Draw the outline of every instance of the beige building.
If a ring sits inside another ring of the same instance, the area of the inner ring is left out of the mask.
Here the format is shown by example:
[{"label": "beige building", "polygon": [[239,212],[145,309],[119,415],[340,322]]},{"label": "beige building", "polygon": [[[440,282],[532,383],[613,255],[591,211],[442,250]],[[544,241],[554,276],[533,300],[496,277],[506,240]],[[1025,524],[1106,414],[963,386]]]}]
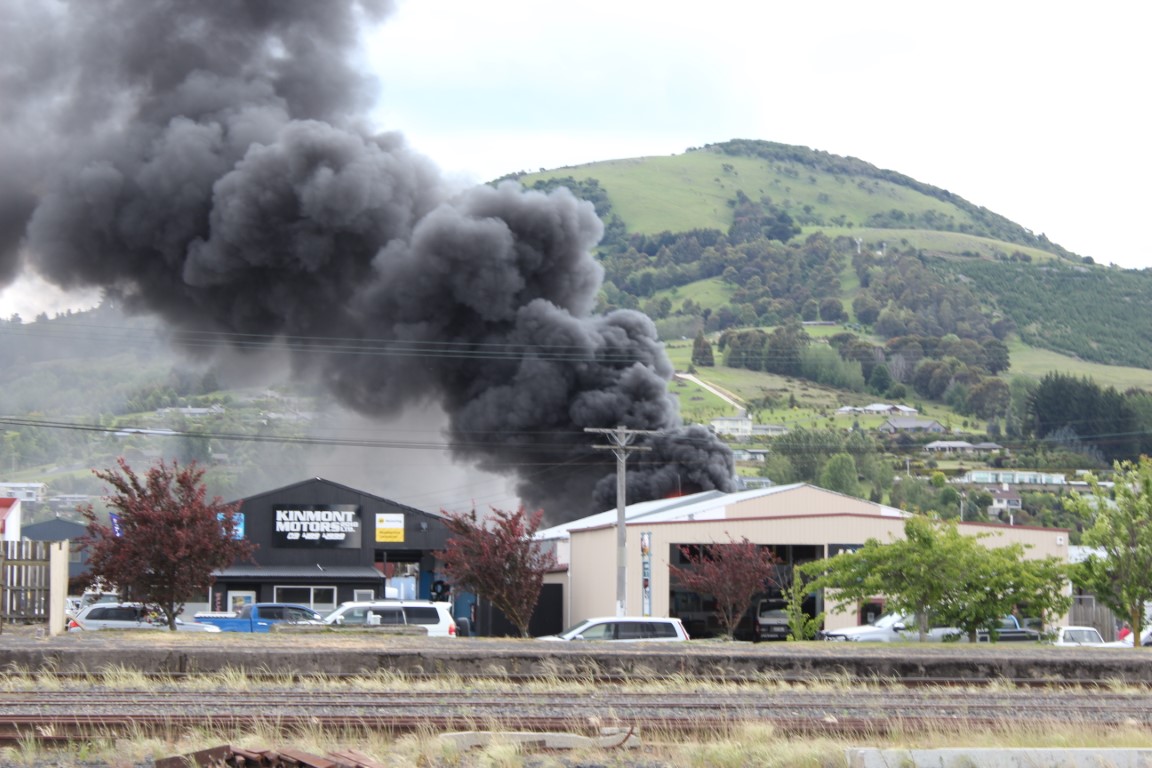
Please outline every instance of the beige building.
[{"label": "beige building", "polygon": [[[712,611],[700,604],[699,597],[679,590],[670,577],[669,564],[681,562],[681,547],[748,538],[751,542],[771,546],[781,560],[782,575],[786,579],[791,566],[853,550],[872,538],[884,542],[902,537],[906,512],[805,484],[793,484],[728,494],[714,491],[684,497],[633,504],[626,509],[627,550],[626,611],[627,615],[680,616],[691,622]],[[563,584],[566,626],[587,617],[614,615],[616,611],[617,562],[616,510],[612,510],[539,532],[538,538],[552,543],[561,567],[545,581]],[[1067,530],[993,524],[961,523],[961,532],[990,535],[984,541],[989,546],[1017,543],[1025,545],[1028,557],[1055,557],[1068,562]],[[865,619],[856,613],[827,612],[825,627],[831,629],[860,624]],[[813,610],[825,610],[818,597]]]}]

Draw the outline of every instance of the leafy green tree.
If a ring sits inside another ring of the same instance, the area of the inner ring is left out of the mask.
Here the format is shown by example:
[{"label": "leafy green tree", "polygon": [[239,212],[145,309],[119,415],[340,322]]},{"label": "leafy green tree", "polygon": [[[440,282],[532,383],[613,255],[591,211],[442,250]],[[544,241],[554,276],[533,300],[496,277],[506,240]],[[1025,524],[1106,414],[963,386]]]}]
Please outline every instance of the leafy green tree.
[{"label": "leafy green tree", "polygon": [[885,596],[890,610],[916,616],[921,641],[927,637],[929,610],[946,602],[952,585],[959,576],[958,565],[938,540],[934,524],[925,517],[916,516],[908,519],[905,525],[905,538],[886,543],[871,538],[857,551],[838,555],[829,559],[797,566],[805,575],[814,577],[809,588],[831,591],[835,612],[855,610],[858,605],[877,596]]},{"label": "leafy green tree", "polygon": [[1036,438],[1046,438],[1057,433],[1066,443],[1068,434],[1074,435],[1087,445],[1099,450],[1107,461],[1120,461],[1136,459],[1138,442],[1136,413],[1126,398],[1112,387],[1102,388],[1086,377],[1081,378],[1054,372],[1042,378],[1039,385],[1032,391],[1027,404],[1028,425]]},{"label": "leafy green tree", "polygon": [[715,543],[697,547],[680,547],[688,564],[685,568],[669,564],[669,569],[674,579],[687,589],[702,595],[711,595],[716,601],[716,616],[728,639],[732,639],[740,619],[748,610],[757,596],[774,587],[778,588],[777,567],[779,560],[770,549],[753,543],[745,536],[738,542],[729,537],[728,543]]},{"label": "leafy green tree", "polygon": [[966,411],[984,419],[995,418],[1005,414],[1008,410],[1010,402],[1010,393],[1009,386],[1004,380],[997,378],[983,378],[968,390],[966,406]]},{"label": "leafy green tree", "polygon": [[827,321],[838,322],[847,318],[847,314],[840,299],[832,297],[828,297],[819,301],[819,313],[820,319]]},{"label": "leafy green tree", "polygon": [[720,348],[725,351],[726,363],[729,367],[744,368],[751,370],[763,370],[764,365],[765,347],[767,336],[763,331],[756,329],[738,331],[728,331],[720,336]]},{"label": "leafy green tree", "polygon": [[522,506],[514,511],[494,509],[487,520],[479,519],[474,509],[469,513],[442,512],[449,535],[443,551],[435,553],[449,580],[460,588],[484,596],[507,617],[524,638],[529,636],[529,624],[543,585],[543,577],[555,564],[554,554],[544,550],[534,538],[543,518],[543,509],[530,514]]},{"label": "leafy green tree", "polygon": [[1074,494],[1069,506],[1092,524],[1083,534],[1083,544],[1100,550],[1099,554],[1093,553],[1075,568],[1072,576],[1074,583],[1091,593],[1118,615],[1127,617],[1136,639],[1142,636],[1145,603],[1152,602],[1152,458],[1145,456],[1137,462],[1116,462],[1112,499],[1094,476],[1089,476],[1091,495]]},{"label": "leafy green tree", "polygon": [[80,508],[88,529],[81,543],[88,551],[91,576],[116,586],[122,596],[161,610],[170,630],[176,630],[176,619],[186,602],[208,591],[214,581],[213,573],[251,556],[255,544],[235,537],[238,504],[225,504],[218,496],[209,501],[202,480],[205,471],[193,463],[182,467],[160,461],[139,478],[123,458],[118,461],[119,470],[98,470],[93,473],[114,489],[105,502],[117,517],[115,522],[101,523],[91,503]]},{"label": "leafy green tree", "polygon": [[858,321],[865,325],[871,325],[876,322],[882,307],[878,302],[866,293],[862,293],[853,300],[853,311]]},{"label": "leafy green tree", "polygon": [[814,482],[818,479],[820,469],[831,455],[844,451],[844,440],[840,433],[834,430],[814,430],[800,427],[772,439],[771,446],[774,454],[787,458],[793,467],[795,481]]},{"label": "leafy green tree", "polygon": [[770,478],[776,485],[789,484],[797,481],[797,473],[791,461],[787,456],[773,454],[768,456],[759,471],[760,476]]},{"label": "leafy green tree", "polygon": [[804,601],[808,594],[812,591],[809,586],[809,580],[803,573],[794,570],[791,584],[782,590],[786,600],[786,610],[788,618],[789,633],[788,640],[795,641],[812,640],[821,626],[825,616],[823,611],[814,616],[809,616],[804,609]]},{"label": "leafy green tree", "polygon": [[1019,605],[1043,616],[1065,613],[1070,599],[1064,593],[1063,566],[1053,558],[1025,561],[1022,546],[987,547],[980,541],[989,535],[973,536],[962,534],[956,524],[913,515],[905,523],[904,538],[885,544],[870,538],[860,550],[797,567],[806,575],[815,577],[810,587],[834,591],[837,612],[853,610],[861,603],[880,595],[886,597],[890,610],[915,615],[921,641],[926,639],[930,617],[937,625],[956,626],[973,640],[980,629],[994,630],[1001,617]]},{"label": "leafy green tree", "polygon": [[993,337],[985,340],[982,344],[984,355],[984,366],[993,376],[1010,369],[1010,355],[1007,345],[999,339]]},{"label": "leafy green tree", "polygon": [[712,346],[706,338],[701,330],[695,338],[693,345],[693,349],[691,361],[693,365],[705,367],[711,367],[715,364]]},{"label": "leafy green tree", "polygon": [[777,328],[768,337],[766,347],[766,358],[763,370],[788,376],[799,375],[801,364],[801,351],[809,346],[811,339],[799,322],[793,322]]},{"label": "leafy green tree", "polygon": [[868,387],[875,393],[879,395],[885,394],[892,385],[894,381],[886,364],[877,364],[872,369],[871,375],[868,378]]},{"label": "leafy green tree", "polygon": [[820,473],[820,486],[826,489],[852,496],[860,496],[859,484],[856,464],[851,454],[847,453],[838,453],[831,456],[825,464]]}]

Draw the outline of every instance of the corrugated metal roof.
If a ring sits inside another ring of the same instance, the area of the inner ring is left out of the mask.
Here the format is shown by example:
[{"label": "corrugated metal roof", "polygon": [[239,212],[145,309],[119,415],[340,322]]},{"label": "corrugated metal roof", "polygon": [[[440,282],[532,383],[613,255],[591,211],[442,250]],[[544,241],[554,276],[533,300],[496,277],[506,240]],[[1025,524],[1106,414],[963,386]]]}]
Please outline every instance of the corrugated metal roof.
[{"label": "corrugated metal roof", "polygon": [[[625,518],[628,523],[643,521],[652,522],[684,519],[701,520],[724,518],[725,507],[742,501],[785,492],[801,487],[804,483],[797,483],[749,490],[735,493],[727,493],[713,490],[682,497],[656,500],[628,505],[625,510]],[[591,528],[616,524],[618,511],[613,509],[537,532],[536,538],[541,539],[567,538],[572,530]]]}]

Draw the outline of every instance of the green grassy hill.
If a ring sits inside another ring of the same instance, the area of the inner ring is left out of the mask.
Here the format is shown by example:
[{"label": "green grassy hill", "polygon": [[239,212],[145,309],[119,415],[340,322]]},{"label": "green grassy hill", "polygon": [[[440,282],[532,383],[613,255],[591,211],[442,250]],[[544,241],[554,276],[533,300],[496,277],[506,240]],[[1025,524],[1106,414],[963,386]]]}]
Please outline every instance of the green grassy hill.
[{"label": "green grassy hill", "polygon": [[[996,214],[943,190],[861,161],[804,148],[764,142],[738,140],[689,150],[678,156],[616,160],[517,176],[525,186],[544,188],[566,183],[594,202],[609,228],[601,248],[609,272],[609,305],[639,307],[657,319],[667,339],[693,334],[699,325],[683,320],[695,310],[731,311],[724,325],[775,325],[800,308],[777,300],[763,316],[764,303],[740,291],[750,283],[746,245],[693,246],[702,259],[736,258],[739,274],[724,276],[714,263],[703,269],[703,279],[694,279],[676,242],[703,230],[730,236],[738,212],[750,202],[775,216],[783,212],[799,231],[787,243],[794,249],[819,233],[837,244],[839,293],[814,295],[840,299],[849,320],[856,321],[854,301],[870,291],[882,307],[891,302],[909,263],[914,263],[937,284],[929,290],[922,275],[909,305],[921,318],[948,300],[967,311],[977,306],[988,326],[1011,327],[1009,338],[1025,342],[1014,346],[1015,372],[1035,377],[1050,359],[1058,370],[1080,370],[1090,363],[1100,383],[1146,387],[1151,385],[1127,369],[1152,370],[1152,313],[1141,309],[1152,305],[1152,270],[1135,271],[1099,266]],[[781,294],[797,294],[796,284],[766,286]],[[877,274],[888,283],[883,294],[875,288]],[[956,321],[960,328],[973,326],[968,318]],[[946,324],[937,335],[957,332]],[[1023,353],[1044,350],[1059,357]],[[870,269],[871,288],[861,279]],[[769,241],[760,251],[780,247]],[[670,312],[659,309],[666,298]],[[990,330],[972,329],[974,337]]]},{"label": "green grassy hill", "polygon": [[[633,233],[681,232],[699,228],[728,229],[734,217],[731,202],[738,190],[754,199],[765,197],[788,213],[807,234],[816,230],[879,242],[905,239],[915,246],[947,254],[1011,252],[1023,248],[1036,258],[1059,256],[1076,260],[1074,255],[1000,216],[938,188],[852,158],[844,158],[805,148],[765,142],[735,141],[690,150],[681,155],[614,160],[514,177],[527,186],[557,178],[596,179],[611,203],[611,207]],[[929,237],[926,231],[969,237]]]}]

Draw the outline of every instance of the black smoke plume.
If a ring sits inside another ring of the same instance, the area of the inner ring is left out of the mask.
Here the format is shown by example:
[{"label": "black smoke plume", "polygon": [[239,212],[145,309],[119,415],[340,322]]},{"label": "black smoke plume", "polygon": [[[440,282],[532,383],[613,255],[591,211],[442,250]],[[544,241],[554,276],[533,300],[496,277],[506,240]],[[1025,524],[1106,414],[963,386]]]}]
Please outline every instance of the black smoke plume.
[{"label": "black smoke plume", "polygon": [[11,4],[0,24],[0,166],[0,282],[29,268],[64,288],[100,288],[131,311],[161,316],[177,341],[210,336],[220,346],[289,341],[301,376],[319,377],[340,402],[362,414],[384,417],[421,402],[438,402],[447,414],[453,452],[487,470],[516,475],[523,501],[558,522],[615,505],[615,464],[610,452],[591,449],[603,437],[583,431],[587,427],[661,430],[649,453],[635,455],[627,475],[630,502],[698,489],[731,488],[732,454],[705,429],[683,426],[665,385],[673,372],[649,319],[636,312],[593,313],[603,271],[590,253],[603,232],[591,206],[563,190],[545,195],[509,183],[452,194],[435,168],[394,133],[374,133],[367,124],[376,84],[353,64],[361,28],[388,16],[389,2],[292,0],[80,0]]}]

